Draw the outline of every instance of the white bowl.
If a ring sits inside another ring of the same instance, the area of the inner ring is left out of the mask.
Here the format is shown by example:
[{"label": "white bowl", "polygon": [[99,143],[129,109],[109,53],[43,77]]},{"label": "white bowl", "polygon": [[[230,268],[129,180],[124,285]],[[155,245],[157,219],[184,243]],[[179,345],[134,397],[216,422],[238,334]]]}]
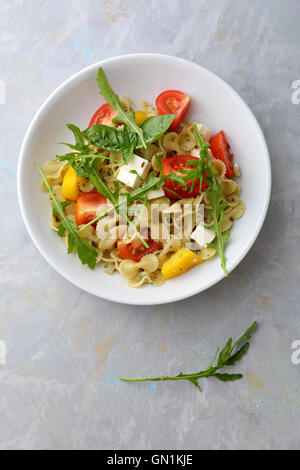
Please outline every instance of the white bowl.
[{"label": "white bowl", "polygon": [[66,123],[74,123],[82,129],[86,128],[93,113],[104,101],[99,93],[96,79],[98,67],[103,67],[114,90],[121,96],[130,96],[138,106],[142,99],[154,103],[156,96],[164,89],[179,89],[192,96],[192,103],[187,119],[196,119],[216,131],[223,129],[228,137],[236,161],[240,165],[242,176],[240,180],[242,196],[247,208],[244,216],[234,223],[226,250],[228,273],[232,271],[247,253],[253,244],[262,226],[269,203],[271,184],[271,172],[268,151],[262,131],[250,109],[236,92],[221,79],[201,66],[179,58],[160,54],[133,54],[105,60],[88,67],[70,78],[54,91],[37,112],[25,136],[20,153],[18,171],[18,190],[19,202],[27,230],[43,256],[62,276],[83,290],[105,299],[128,304],[151,305],[172,302],[194,295],[213,285],[224,277],[218,256],[194,268],[183,275],[168,281],[158,288],[148,284],[138,289],[129,288],[122,276],[116,273],[112,276],[106,275],[101,267],[91,270],[82,264],[75,254],[67,255],[65,244],[49,226],[50,207],[47,195],[40,190],[40,177],[34,165],[37,161],[42,168],[45,161],[55,158],[56,154],[63,153],[63,147],[56,142],[72,141],[72,136],[66,127]]}]

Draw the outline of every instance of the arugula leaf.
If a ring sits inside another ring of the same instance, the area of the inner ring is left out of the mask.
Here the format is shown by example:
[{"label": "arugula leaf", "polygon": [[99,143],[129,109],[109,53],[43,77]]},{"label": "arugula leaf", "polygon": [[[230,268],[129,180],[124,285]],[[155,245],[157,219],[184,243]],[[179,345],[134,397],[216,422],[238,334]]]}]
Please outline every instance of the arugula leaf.
[{"label": "arugula leaf", "polygon": [[251,338],[251,334],[256,330],[257,326],[257,322],[254,322],[246,331],[240,338],[238,338],[234,345],[235,346],[242,342]]},{"label": "arugula leaf", "polygon": [[212,179],[207,181],[210,187],[210,189],[206,191],[207,196],[210,202],[211,202],[212,208],[207,210],[213,219],[213,228],[215,232],[216,236],[216,241],[207,245],[216,250],[219,255],[221,259],[221,265],[226,276],[228,275],[226,267],[226,257],[224,252],[224,248],[227,241],[230,235],[229,231],[222,233],[222,228],[224,224],[225,220],[225,215],[224,210],[227,205],[225,201],[221,202],[222,194],[221,188],[216,179],[213,176]]},{"label": "arugula leaf", "polygon": [[[216,372],[225,366],[232,365],[243,357],[242,356],[247,352],[250,343],[245,343],[239,351],[234,352],[236,347],[240,342],[250,338],[250,334],[255,330],[257,326],[256,320],[237,341],[233,345],[231,337],[227,342],[225,346],[219,354],[219,348],[218,348],[211,362],[205,370],[191,374],[184,374],[181,372],[176,376],[171,377],[165,376],[150,378],[142,378],[134,379],[122,377],[119,377],[120,380],[127,381],[169,381],[186,380],[190,382],[201,391],[198,381],[201,378],[215,377],[222,381],[232,381],[241,379],[244,376],[240,373],[234,374]],[[214,366],[216,360],[217,358],[217,364]]]},{"label": "arugula leaf", "polygon": [[220,186],[215,177],[216,172],[211,165],[210,156],[208,151],[209,143],[205,142],[198,130],[196,126],[192,124],[200,151],[200,157],[196,163],[192,160],[188,163],[196,166],[186,174],[193,179],[193,184],[199,177],[200,183],[200,190],[201,190],[203,178],[209,187],[206,191],[206,194],[212,206],[208,211],[213,220],[213,224],[211,228],[213,229],[216,235],[216,240],[213,242],[208,244],[208,246],[216,250],[221,260],[221,265],[226,277],[228,275],[226,267],[226,257],[224,251],[226,243],[230,235],[229,231],[223,233],[222,230],[225,220],[225,214],[224,210],[228,205],[226,201],[222,201],[223,194]]},{"label": "arugula leaf", "polygon": [[[71,154],[58,157],[60,159],[67,160],[75,170],[78,176],[81,176],[89,178],[96,188],[98,192],[104,195],[112,204],[116,212],[119,212],[121,205],[116,201],[119,194],[118,184],[115,184],[115,192],[112,192],[101,178],[97,165],[97,163],[100,157],[98,154],[88,155],[84,155],[82,159],[80,153]],[[147,243],[139,232],[134,224],[130,220],[126,215],[128,224],[133,230],[147,249],[149,247]],[[96,222],[111,211],[111,208],[101,214],[90,222],[79,229],[79,231]]]},{"label": "arugula leaf", "polygon": [[75,139],[75,147],[78,149],[85,147],[84,137],[82,133],[78,127],[73,124],[67,124],[68,129],[71,130],[74,135]]},{"label": "arugula leaf", "polygon": [[226,361],[226,365],[232,365],[236,362],[241,359],[244,354],[246,354],[250,344],[249,343],[245,343],[239,350]]},{"label": "arugula leaf", "polygon": [[122,105],[118,96],[112,89],[102,68],[99,68],[98,72],[97,81],[99,88],[101,94],[110,105],[117,113],[118,121],[129,125],[132,129],[139,137],[141,141],[142,146],[146,148],[146,144],[144,139],[143,132],[140,127],[136,125],[133,113],[128,113],[123,109]]},{"label": "arugula leaf", "polygon": [[87,264],[90,269],[94,269],[96,265],[97,255],[98,257],[97,251],[85,240],[77,233],[78,227],[75,222],[65,216],[64,212],[64,208],[70,203],[66,202],[61,202],[56,199],[53,193],[52,189],[47,180],[44,174],[38,164],[35,165],[40,174],[53,202],[53,215],[60,218],[60,221],[57,234],[62,237],[67,230],[68,254],[72,253],[74,248],[75,247],[82,264]]},{"label": "arugula leaf", "polygon": [[[202,184],[204,176],[203,176],[206,164],[209,157],[208,151],[209,145],[209,143],[205,142],[198,130],[198,129],[194,123],[192,123],[192,125],[200,151],[200,157],[197,163],[197,168],[199,176],[200,189],[201,187],[202,189]],[[195,178],[193,178],[193,183],[195,182]]]},{"label": "arugula leaf", "polygon": [[218,358],[217,365],[218,366],[224,363],[229,359],[232,349],[232,338],[229,338],[229,339],[225,346],[221,351],[219,354]]},{"label": "arugula leaf", "polygon": [[243,375],[241,374],[237,374],[219,373],[215,373],[214,376],[220,380],[223,381],[232,381],[237,380],[243,378]]}]

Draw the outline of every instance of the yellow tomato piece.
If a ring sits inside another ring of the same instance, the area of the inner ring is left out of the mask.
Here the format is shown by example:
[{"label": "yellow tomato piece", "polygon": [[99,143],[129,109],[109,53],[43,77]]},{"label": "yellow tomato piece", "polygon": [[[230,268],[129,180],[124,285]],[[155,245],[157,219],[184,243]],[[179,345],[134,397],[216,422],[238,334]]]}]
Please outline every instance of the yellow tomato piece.
[{"label": "yellow tomato piece", "polygon": [[68,200],[77,201],[78,197],[79,197],[78,178],[74,169],[70,166],[66,172],[64,176],[62,188],[64,197]]},{"label": "yellow tomato piece", "polygon": [[135,114],[135,121],[138,126],[140,126],[147,118],[146,114],[142,111],[136,111]]},{"label": "yellow tomato piece", "polygon": [[192,251],[184,247],[182,247],[175,253],[163,264],[162,269],[162,273],[165,279],[170,279],[177,276],[182,274],[189,270],[195,266],[203,262],[201,258]]}]

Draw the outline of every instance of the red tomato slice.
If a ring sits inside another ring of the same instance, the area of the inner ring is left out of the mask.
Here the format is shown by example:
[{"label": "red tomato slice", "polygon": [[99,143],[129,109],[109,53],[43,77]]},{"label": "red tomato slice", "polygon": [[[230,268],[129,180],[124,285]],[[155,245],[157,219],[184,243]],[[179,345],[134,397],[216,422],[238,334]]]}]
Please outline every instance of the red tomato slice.
[{"label": "red tomato slice", "polygon": [[177,115],[170,126],[170,129],[176,129],[181,121],[183,120],[190,104],[191,98],[186,94],[180,91],[176,90],[168,90],[163,92],[157,97],[156,102],[156,106],[159,114],[175,114]]},{"label": "red tomato slice", "polygon": [[89,223],[92,220],[103,211],[107,210],[109,206],[107,199],[101,194],[97,192],[89,192],[83,194],[78,198],[75,211],[76,222],[77,226]]},{"label": "red tomato slice", "polygon": [[149,247],[147,248],[143,245],[142,241],[138,238],[136,238],[129,243],[124,240],[119,240],[117,244],[119,253],[122,258],[127,259],[134,260],[132,261],[139,262],[142,258],[142,257],[148,254],[154,253],[162,248],[162,243],[156,241],[151,239],[145,240]]},{"label": "red tomato slice", "polygon": [[106,103],[98,109],[93,116],[89,124],[89,127],[100,124],[108,126],[113,126],[114,124],[111,120],[117,115],[116,111],[114,111],[108,103]]},{"label": "red tomato slice", "polygon": [[[163,189],[166,195],[167,196],[173,199],[177,199],[193,197],[197,196],[199,193],[199,188],[200,182],[198,178],[195,183],[192,191],[190,192],[192,185],[192,180],[186,181],[186,188],[182,185],[168,178],[167,178],[164,185]],[[168,157],[162,161],[163,170],[162,173],[165,177],[166,176],[172,173],[176,174],[180,176],[184,176],[184,173],[178,170],[189,170],[195,167],[194,165],[187,164],[188,161],[193,160],[197,160],[195,157],[187,155],[174,155],[176,156]],[[207,183],[203,179],[201,191],[207,188]]]},{"label": "red tomato slice", "polygon": [[226,168],[226,176],[230,177],[234,177],[234,173],[233,164],[232,160],[233,156],[230,152],[230,147],[228,143],[225,135],[223,131],[220,131],[211,138],[210,143],[210,147],[212,151],[213,155],[216,159],[220,159],[225,164]]}]

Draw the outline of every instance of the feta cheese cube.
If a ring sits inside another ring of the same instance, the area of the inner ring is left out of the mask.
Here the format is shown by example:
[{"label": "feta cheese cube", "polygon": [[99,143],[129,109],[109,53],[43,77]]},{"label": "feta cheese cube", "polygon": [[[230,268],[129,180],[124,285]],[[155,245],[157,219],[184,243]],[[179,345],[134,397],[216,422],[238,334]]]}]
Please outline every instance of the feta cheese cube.
[{"label": "feta cheese cube", "polygon": [[151,166],[149,161],[138,156],[134,154],[133,154],[132,158],[128,164],[125,167],[127,171],[135,170],[140,177],[142,178],[146,178],[150,169],[150,165]]},{"label": "feta cheese cube", "polygon": [[200,223],[196,228],[191,234],[190,237],[195,241],[196,241],[201,248],[204,247],[204,249],[207,245],[207,244],[213,241],[215,237],[215,233],[213,230],[209,229],[206,228],[203,223]]},{"label": "feta cheese cube", "polygon": [[[134,154],[133,154],[132,158],[128,164],[121,167],[117,176],[117,180],[132,188],[137,186],[140,182],[139,177],[146,178],[148,174],[151,165],[147,160],[140,157]],[[130,173],[133,169],[136,173]]]},{"label": "feta cheese cube", "polygon": [[126,165],[125,165],[120,168],[117,178],[117,180],[132,188],[138,185],[139,179],[137,175],[133,173],[131,173],[126,169]]},{"label": "feta cheese cube", "polygon": [[163,190],[162,189],[158,190],[149,191],[147,198],[148,196],[148,200],[150,200],[162,197],[165,195]]}]

